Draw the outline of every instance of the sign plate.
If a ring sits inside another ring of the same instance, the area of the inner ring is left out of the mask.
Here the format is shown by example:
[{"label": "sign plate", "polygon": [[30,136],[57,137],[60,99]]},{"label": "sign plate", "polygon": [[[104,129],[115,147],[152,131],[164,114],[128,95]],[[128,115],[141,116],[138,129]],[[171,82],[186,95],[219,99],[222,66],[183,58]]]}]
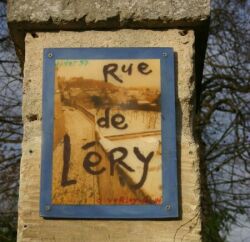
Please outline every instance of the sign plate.
[{"label": "sign plate", "polygon": [[177,166],[176,152],[174,57],[173,50],[169,48],[57,48],[44,50],[43,89],[43,131],[41,181],[40,212],[43,217],[60,218],[173,218],[178,216]]}]

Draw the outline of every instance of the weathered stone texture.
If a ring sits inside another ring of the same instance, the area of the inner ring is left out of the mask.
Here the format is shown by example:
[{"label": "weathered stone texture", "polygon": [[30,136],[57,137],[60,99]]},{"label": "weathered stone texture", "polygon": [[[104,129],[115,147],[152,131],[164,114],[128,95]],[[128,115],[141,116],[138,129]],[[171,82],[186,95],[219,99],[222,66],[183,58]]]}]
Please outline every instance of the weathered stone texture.
[{"label": "weathered stone texture", "polygon": [[206,42],[208,27],[208,22],[210,11],[210,0],[38,0],[8,0],[8,22],[11,35],[15,45],[17,54],[20,60],[22,67],[24,62],[24,40],[26,32],[31,32],[35,35],[36,31],[49,31],[68,30],[73,31],[114,29],[131,28],[152,29],[181,28],[195,29],[199,36],[196,41],[201,42],[199,48],[199,55],[203,56],[205,47],[202,42]]},{"label": "weathered stone texture", "polygon": [[30,24],[39,24],[43,22],[51,23],[50,20],[57,25],[62,25],[71,21],[75,22],[80,20],[83,25],[94,24],[103,21],[107,24],[110,19],[115,22],[119,22],[119,25],[127,24],[126,21],[138,22],[147,21],[150,25],[150,21],[157,21],[157,24],[161,23],[176,22],[181,23],[185,25],[189,22],[193,22],[197,24],[200,21],[207,19],[209,15],[209,8],[210,0],[145,0],[125,1],[121,0],[61,0],[8,0],[8,17],[9,21],[22,22],[26,21]]},{"label": "weathered stone texture", "polygon": [[[21,165],[21,173],[19,207],[18,241],[68,241],[78,241],[96,242],[100,241],[127,242],[149,242],[182,241],[195,242],[200,241],[199,177],[197,149],[193,136],[192,127],[192,98],[194,90],[194,82],[193,77],[194,71],[193,62],[194,48],[194,35],[193,31],[182,32],[178,30],[161,31],[139,30],[120,30],[116,31],[59,32],[55,33],[38,33],[35,39],[29,33],[26,38],[26,59],[24,73],[24,89],[23,106],[24,128],[23,154]],[[40,171],[41,149],[42,87],[43,48],[64,47],[122,47],[173,47],[176,54],[176,77],[177,97],[176,101],[177,111],[177,143],[180,178],[180,191],[182,216],[179,220],[165,221],[133,221],[83,220],[45,220],[39,216]],[[30,116],[37,117],[37,120],[29,119]]]}]

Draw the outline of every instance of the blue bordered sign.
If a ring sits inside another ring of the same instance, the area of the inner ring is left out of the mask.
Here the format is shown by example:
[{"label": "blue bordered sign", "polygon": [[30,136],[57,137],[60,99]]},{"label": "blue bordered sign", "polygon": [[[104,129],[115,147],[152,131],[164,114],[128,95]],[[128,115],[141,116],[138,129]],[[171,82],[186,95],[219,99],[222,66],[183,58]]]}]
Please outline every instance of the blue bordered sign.
[{"label": "blue bordered sign", "polygon": [[122,219],[131,218],[143,219],[162,218],[178,218],[178,194],[177,177],[175,109],[174,54],[172,48],[54,48],[44,50],[43,83],[43,106],[41,184],[40,201],[40,216],[51,218],[118,218]]}]

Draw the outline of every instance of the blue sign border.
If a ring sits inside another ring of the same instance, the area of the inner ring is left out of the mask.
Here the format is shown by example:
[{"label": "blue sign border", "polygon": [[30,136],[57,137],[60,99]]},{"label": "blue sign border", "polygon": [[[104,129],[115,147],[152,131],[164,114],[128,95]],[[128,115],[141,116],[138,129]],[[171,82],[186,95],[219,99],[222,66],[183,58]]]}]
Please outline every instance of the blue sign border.
[{"label": "blue sign border", "polygon": [[[175,102],[175,88],[174,65],[174,53],[172,48],[49,48],[44,49],[43,66],[43,98],[42,141],[41,185],[40,190],[40,216],[47,218],[62,218],[123,219],[149,219],[178,218],[179,214],[178,195],[177,163],[176,140],[176,125]],[[161,100],[162,122],[162,150],[163,172],[162,176],[163,180],[163,203],[159,205],[56,205],[52,204],[51,192],[52,190],[52,163],[53,143],[54,111],[54,93],[55,63],[55,59],[160,59],[161,67]]]}]

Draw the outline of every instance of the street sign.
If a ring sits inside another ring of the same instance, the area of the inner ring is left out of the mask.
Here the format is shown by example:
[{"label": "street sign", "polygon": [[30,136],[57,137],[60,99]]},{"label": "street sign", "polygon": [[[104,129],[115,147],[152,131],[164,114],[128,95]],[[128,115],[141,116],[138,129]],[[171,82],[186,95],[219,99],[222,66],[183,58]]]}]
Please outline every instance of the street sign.
[{"label": "street sign", "polygon": [[43,89],[43,123],[42,130],[43,134],[41,180],[40,213],[42,217],[61,218],[178,218],[178,199],[175,120],[174,54],[172,48],[55,48],[44,50]]}]

